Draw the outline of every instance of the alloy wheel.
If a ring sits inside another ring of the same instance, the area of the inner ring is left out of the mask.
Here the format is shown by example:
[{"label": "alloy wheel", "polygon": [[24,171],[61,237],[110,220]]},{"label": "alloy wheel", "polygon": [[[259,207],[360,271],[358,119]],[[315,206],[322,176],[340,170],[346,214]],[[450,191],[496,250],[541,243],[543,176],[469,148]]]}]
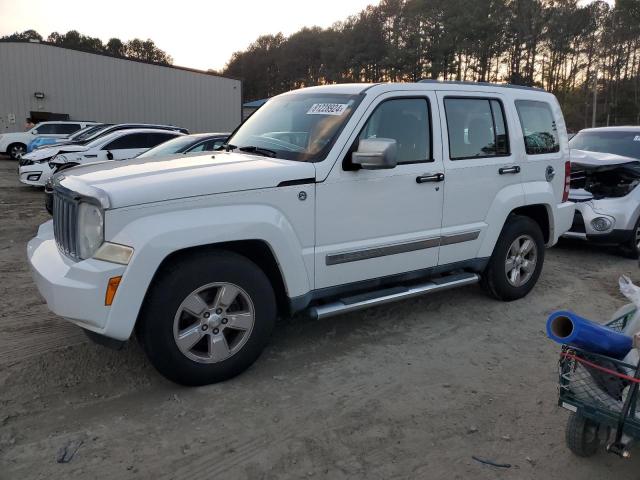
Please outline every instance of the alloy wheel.
[{"label": "alloy wheel", "polygon": [[10,149],[10,154],[12,158],[20,160],[25,153],[26,153],[26,149],[23,146],[19,145],[15,145]]},{"label": "alloy wheel", "polygon": [[505,272],[509,283],[515,287],[520,287],[526,284],[530,279],[535,271],[538,255],[537,247],[533,238],[528,235],[521,235],[514,240],[507,252],[505,267]]},{"label": "alloy wheel", "polygon": [[217,363],[227,359],[242,349],[249,338],[255,322],[255,308],[249,295],[239,286],[224,282],[217,282],[208,284],[194,291],[186,297],[179,307],[174,318],[173,333],[176,344],[181,353],[191,360],[200,363]]}]

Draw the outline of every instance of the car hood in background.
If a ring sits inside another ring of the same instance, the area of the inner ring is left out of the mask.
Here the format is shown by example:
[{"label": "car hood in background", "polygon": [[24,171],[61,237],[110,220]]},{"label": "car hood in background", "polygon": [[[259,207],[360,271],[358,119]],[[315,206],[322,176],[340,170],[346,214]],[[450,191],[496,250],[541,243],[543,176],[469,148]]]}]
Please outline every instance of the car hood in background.
[{"label": "car hood in background", "polygon": [[72,145],[56,144],[43,148],[37,149],[23,156],[24,159],[37,161],[46,159],[58,154],[59,153],[71,152],[75,152],[82,151],[87,149],[87,147],[82,145]]},{"label": "car hood in background", "polygon": [[103,192],[109,199],[109,208],[117,208],[135,205],[197,196],[276,187],[283,182],[315,178],[315,166],[311,163],[300,162],[236,153],[217,152],[194,156],[173,156],[166,158],[147,158],[95,163],[76,167],[62,174],[69,178],[59,179],[61,185],[72,190],[84,190],[83,186]]},{"label": "car hood in background", "polygon": [[639,160],[631,157],[627,157],[609,153],[596,152],[573,149],[570,152],[570,157],[571,163],[594,167],[609,166],[621,165],[627,163],[638,162]]}]

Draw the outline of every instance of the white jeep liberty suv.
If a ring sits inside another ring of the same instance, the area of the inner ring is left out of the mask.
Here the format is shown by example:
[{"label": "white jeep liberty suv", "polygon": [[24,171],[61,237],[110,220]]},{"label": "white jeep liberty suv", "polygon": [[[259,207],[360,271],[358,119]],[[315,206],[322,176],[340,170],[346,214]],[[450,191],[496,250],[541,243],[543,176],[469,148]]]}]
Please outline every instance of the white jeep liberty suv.
[{"label": "white jeep liberty suv", "polygon": [[234,132],[223,150],[187,158],[152,161],[146,158],[76,167],[59,174],[55,180],[53,220],[43,224],[27,248],[35,282],[53,312],[86,329],[100,343],[120,344],[135,332],[154,366],[170,380],[192,386],[225,380],[247,369],[265,348],[277,317],[301,313],[320,318],[480,281],[492,296],[507,301],[523,297],[532,289],[541,273],[545,252],[571,225],[575,206],[567,201],[569,170],[566,128],[558,102],[552,95],[536,89],[479,84],[428,81],[411,84],[351,84],[307,88],[274,97]]}]

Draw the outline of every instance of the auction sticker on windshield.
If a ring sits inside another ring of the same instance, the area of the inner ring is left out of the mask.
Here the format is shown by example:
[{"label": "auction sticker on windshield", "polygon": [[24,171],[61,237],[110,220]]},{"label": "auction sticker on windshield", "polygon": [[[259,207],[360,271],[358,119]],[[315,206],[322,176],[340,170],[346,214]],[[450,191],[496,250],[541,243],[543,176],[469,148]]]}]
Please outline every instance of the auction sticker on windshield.
[{"label": "auction sticker on windshield", "polygon": [[342,115],[346,109],[350,104],[326,103],[316,103],[318,104],[313,104],[307,112],[308,115]]}]

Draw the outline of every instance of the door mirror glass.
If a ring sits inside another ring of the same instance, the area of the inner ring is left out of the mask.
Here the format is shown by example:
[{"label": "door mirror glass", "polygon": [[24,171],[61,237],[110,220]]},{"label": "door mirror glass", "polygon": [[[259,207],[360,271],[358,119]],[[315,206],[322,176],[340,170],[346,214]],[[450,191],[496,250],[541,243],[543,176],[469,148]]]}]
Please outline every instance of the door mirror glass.
[{"label": "door mirror glass", "polygon": [[397,163],[397,143],[395,139],[381,138],[370,138],[360,140],[357,151],[352,154],[352,163],[356,165],[360,165],[362,169],[369,169],[373,170],[380,169],[391,169],[396,167]]}]

